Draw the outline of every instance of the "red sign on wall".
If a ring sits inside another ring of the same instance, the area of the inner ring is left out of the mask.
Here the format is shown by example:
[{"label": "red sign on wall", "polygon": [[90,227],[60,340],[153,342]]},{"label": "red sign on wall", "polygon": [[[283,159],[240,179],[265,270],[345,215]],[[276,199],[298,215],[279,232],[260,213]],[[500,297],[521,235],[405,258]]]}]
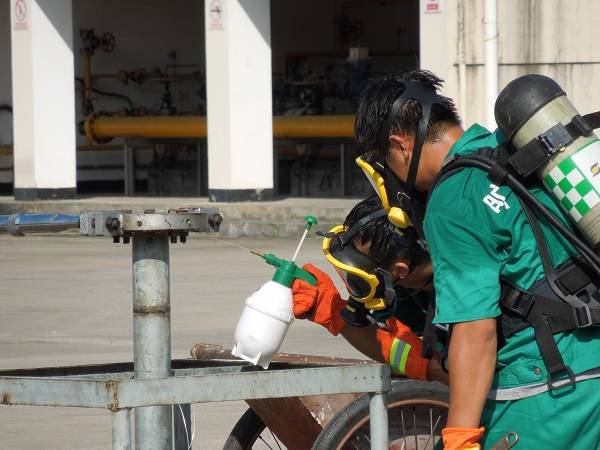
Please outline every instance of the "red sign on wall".
[{"label": "red sign on wall", "polygon": [[14,29],[16,30],[29,28],[29,20],[30,14],[28,1],[24,0],[14,0],[13,4],[14,24]]},{"label": "red sign on wall", "polygon": [[424,14],[439,13],[443,12],[444,7],[443,0],[422,0],[421,3],[422,7],[422,11]]}]

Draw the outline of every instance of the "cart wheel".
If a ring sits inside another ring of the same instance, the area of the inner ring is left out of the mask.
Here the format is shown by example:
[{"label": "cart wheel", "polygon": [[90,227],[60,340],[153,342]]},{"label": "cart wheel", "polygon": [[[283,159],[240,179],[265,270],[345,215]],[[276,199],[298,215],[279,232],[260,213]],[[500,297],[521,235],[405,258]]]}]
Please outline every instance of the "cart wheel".
[{"label": "cart wheel", "polygon": [[[433,450],[440,439],[441,430],[445,425],[447,419],[448,399],[448,391],[445,385],[434,382],[426,382],[404,379],[392,381],[392,389],[387,395],[390,450]],[[370,449],[369,430],[369,396],[364,395],[344,407],[325,427],[313,445],[312,450],[342,450],[351,449],[355,450]]]},{"label": "cart wheel", "polygon": [[[432,382],[425,382],[403,379],[392,380],[392,390],[387,394],[389,425],[390,450],[432,450],[440,439],[441,430],[445,425],[447,417],[448,399],[448,390],[443,384]],[[325,427],[313,445],[313,450],[356,450],[370,450],[369,431],[369,397],[365,395],[343,407]],[[284,445],[270,432],[257,414],[250,407],[236,423],[222,450],[285,449]]]},{"label": "cart wheel", "polygon": [[249,407],[235,425],[223,447],[223,450],[239,450],[262,449],[283,449],[285,447],[265,425],[258,415]]}]

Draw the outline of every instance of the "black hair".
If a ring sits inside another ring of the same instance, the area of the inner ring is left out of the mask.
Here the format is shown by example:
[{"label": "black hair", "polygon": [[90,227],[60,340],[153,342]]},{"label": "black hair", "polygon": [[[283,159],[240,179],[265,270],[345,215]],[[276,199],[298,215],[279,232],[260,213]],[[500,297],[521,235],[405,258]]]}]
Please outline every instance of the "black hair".
[{"label": "black hair", "polygon": [[[402,231],[403,235],[388,219],[385,215],[365,223],[358,231],[351,242],[355,245],[368,245],[368,256],[381,267],[387,269],[395,260],[407,259],[410,269],[428,257],[422,248],[418,241],[418,237],[415,231],[411,228]],[[376,194],[355,205],[346,218],[344,224],[348,229],[363,218],[383,208],[381,201]]]},{"label": "black hair", "polygon": [[[382,156],[386,156],[388,149],[379,148],[381,128],[387,117],[393,103],[403,92],[403,79],[417,82],[436,93],[441,88],[443,81],[431,72],[424,70],[415,70],[402,75],[393,75],[371,82],[362,92],[355,120],[355,140],[359,153],[365,153],[376,149]],[[452,125],[460,125],[461,121],[452,99],[440,95],[442,105],[434,104],[431,111],[425,138],[425,142],[430,142],[439,137],[445,126]],[[391,127],[390,132],[395,133],[402,132],[414,137],[416,133],[421,116],[421,106],[416,100],[407,100],[400,109]]]}]

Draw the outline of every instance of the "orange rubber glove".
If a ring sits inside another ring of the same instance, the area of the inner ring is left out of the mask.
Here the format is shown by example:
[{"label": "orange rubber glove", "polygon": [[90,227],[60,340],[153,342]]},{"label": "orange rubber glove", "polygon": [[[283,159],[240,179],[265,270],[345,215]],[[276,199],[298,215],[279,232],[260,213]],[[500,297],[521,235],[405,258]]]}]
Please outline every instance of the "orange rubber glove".
[{"label": "orange rubber glove", "polygon": [[422,341],[411,329],[395,317],[390,317],[386,322],[389,331],[378,329],[376,333],[376,337],[380,345],[382,355],[384,359],[390,366],[394,373],[405,376],[412,379],[423,380],[428,380],[428,370],[429,360],[421,356]]},{"label": "orange rubber glove", "polygon": [[484,434],[485,428],[481,427],[479,428],[444,428],[442,431],[442,437],[444,444],[444,450],[480,450],[481,447],[478,442]]},{"label": "orange rubber glove", "polygon": [[317,285],[313,286],[302,280],[296,279],[292,285],[293,303],[293,310],[295,317],[302,319],[308,319],[325,327],[331,334],[335,335],[339,334],[346,324],[340,313],[346,307],[346,302],[342,300],[333,282],[329,276],[311,264],[305,264],[303,269],[314,275],[317,281]]}]

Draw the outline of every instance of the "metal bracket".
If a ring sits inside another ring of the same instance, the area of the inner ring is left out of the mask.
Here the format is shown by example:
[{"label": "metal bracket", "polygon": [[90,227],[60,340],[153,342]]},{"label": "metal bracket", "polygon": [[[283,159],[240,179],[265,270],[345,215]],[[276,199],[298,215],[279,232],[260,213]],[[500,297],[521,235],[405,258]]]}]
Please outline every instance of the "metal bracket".
[{"label": "metal bracket", "polygon": [[178,209],[172,209],[166,212],[157,212],[153,209],[148,209],[141,213],[135,213],[130,210],[114,211],[88,211],[81,214],[80,219],[80,234],[91,236],[111,236],[114,242],[120,242],[121,237],[124,243],[129,243],[131,236],[136,233],[161,233],[169,235],[172,243],[177,242],[177,238],[184,244],[189,232],[218,232],[223,219],[219,212],[218,208],[183,208]]}]

